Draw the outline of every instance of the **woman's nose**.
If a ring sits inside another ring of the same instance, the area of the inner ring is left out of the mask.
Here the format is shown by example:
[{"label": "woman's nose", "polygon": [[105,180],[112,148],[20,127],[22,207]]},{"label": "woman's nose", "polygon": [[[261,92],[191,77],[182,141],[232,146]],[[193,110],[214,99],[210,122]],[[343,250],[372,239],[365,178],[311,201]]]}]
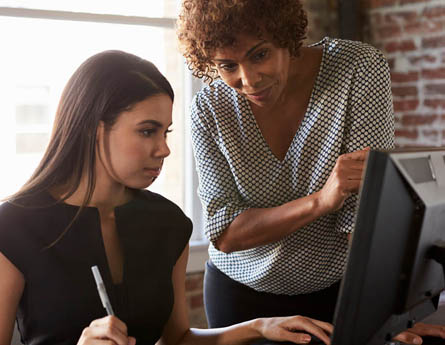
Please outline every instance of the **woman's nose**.
[{"label": "woman's nose", "polygon": [[157,146],[156,155],[158,157],[164,158],[170,155],[170,150],[166,140],[165,138],[161,140],[160,140]]},{"label": "woman's nose", "polygon": [[240,76],[241,82],[243,87],[255,88],[261,81],[261,76],[259,72],[254,68],[244,67],[245,68],[240,68],[241,78]]}]

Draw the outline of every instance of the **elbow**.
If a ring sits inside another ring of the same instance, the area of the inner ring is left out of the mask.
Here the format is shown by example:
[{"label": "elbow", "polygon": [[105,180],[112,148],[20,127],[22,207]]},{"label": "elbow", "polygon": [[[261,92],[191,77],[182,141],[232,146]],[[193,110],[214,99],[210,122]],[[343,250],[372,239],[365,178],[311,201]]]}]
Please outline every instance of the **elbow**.
[{"label": "elbow", "polygon": [[227,254],[228,254],[236,250],[230,242],[226,239],[226,235],[225,237],[224,234],[214,243],[216,249]]}]

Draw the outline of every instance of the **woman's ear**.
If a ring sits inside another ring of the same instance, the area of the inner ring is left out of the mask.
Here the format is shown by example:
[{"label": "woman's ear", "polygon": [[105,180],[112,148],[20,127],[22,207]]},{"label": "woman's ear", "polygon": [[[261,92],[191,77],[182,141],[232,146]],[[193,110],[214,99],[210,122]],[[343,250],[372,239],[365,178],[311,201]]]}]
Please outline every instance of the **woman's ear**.
[{"label": "woman's ear", "polygon": [[105,128],[105,123],[103,121],[99,121],[99,122],[96,133],[96,144],[97,144],[103,139]]}]

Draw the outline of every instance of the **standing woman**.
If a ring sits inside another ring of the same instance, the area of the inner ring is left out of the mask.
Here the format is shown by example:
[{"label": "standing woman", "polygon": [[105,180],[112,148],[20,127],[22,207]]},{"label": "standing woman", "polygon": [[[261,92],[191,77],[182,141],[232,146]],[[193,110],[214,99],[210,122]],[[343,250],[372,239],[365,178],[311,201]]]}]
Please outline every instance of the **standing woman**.
[{"label": "standing woman", "polygon": [[[111,344],[116,345],[147,345],[208,344],[245,344],[262,337],[278,340],[290,340],[296,343],[307,343],[311,332],[329,344],[330,324],[302,317],[264,319],[260,318],[227,328],[215,330],[189,330],[185,294],[185,274],[188,252],[188,242],[192,229],[191,222],[176,205],[159,195],[145,190],[159,176],[164,160],[170,153],[166,140],[172,121],[173,92],[169,83],[152,63],[130,54],[118,51],[106,51],[90,58],[81,65],[70,79],[60,100],[50,141],[44,157],[28,182],[19,191],[0,206],[0,344],[9,344],[16,317],[23,343],[31,345]],[[95,264],[99,267],[116,316],[106,316],[98,294],[91,270]]]},{"label": "standing woman", "polygon": [[[210,241],[209,253],[210,259],[206,267],[204,286],[205,307],[210,327],[220,327],[258,317],[298,314],[332,322],[339,286],[346,264],[349,233],[353,231],[357,195],[368,149],[391,149],[394,145],[394,120],[388,63],[380,51],[364,43],[328,38],[310,46],[302,46],[308,22],[300,0],[184,0],[178,22],[178,36],[182,52],[195,76],[211,83],[196,95],[192,104],[192,138],[200,183],[198,191],[207,216],[206,234]],[[417,323],[412,329],[397,336],[397,340],[417,344],[423,340],[417,335],[433,335],[445,338],[445,327]]]},{"label": "standing woman", "polygon": [[178,36],[181,50],[195,76],[211,83],[194,97],[191,113],[193,146],[200,181],[198,192],[206,213],[207,222],[205,231],[210,243],[205,279],[205,305],[210,327],[224,326],[259,316],[302,314],[327,321],[332,321],[340,281],[345,269],[349,234],[353,231],[357,194],[368,149],[391,149],[394,144],[394,121],[388,64],[381,52],[364,43],[328,38],[310,46],[302,46],[308,22],[300,0],[184,0],[178,22]]}]

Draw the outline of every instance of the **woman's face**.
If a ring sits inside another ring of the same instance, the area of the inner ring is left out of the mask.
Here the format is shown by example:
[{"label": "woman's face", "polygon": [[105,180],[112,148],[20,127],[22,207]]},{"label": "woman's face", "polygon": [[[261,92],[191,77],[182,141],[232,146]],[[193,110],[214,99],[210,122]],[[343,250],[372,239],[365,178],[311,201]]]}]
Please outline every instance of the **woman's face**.
[{"label": "woman's face", "polygon": [[112,183],[117,183],[127,187],[140,189],[148,187],[160,174],[164,159],[171,153],[166,140],[172,120],[172,102],[168,95],[160,94],[148,98],[134,105],[130,110],[122,112],[111,129],[105,129],[102,122],[99,127],[97,135],[98,173],[98,178],[110,178]]},{"label": "woman's face", "polygon": [[272,42],[265,39],[260,39],[249,35],[241,34],[236,37],[236,43],[232,46],[221,48],[216,50],[212,60],[220,76],[226,84],[233,88],[239,93],[243,95],[252,103],[261,107],[273,106],[280,98],[287,83],[289,75],[290,59],[289,49],[276,47]]}]

